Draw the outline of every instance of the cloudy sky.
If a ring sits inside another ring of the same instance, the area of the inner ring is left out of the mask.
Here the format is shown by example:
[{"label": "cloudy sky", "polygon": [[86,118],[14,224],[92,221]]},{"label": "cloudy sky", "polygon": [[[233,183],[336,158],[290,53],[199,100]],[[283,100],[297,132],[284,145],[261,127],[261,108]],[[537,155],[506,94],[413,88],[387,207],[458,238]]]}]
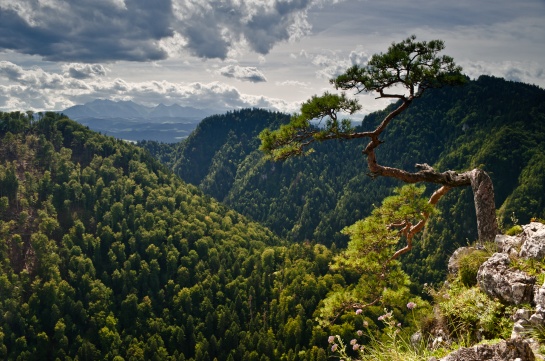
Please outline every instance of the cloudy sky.
[{"label": "cloudy sky", "polygon": [[[245,107],[261,107],[293,112],[303,100],[331,89],[328,80],[353,64],[364,64],[370,55],[385,51],[390,44],[415,34],[418,40],[443,39],[446,45],[445,54],[451,55],[471,78],[486,74],[545,87],[545,0],[222,0],[0,0],[0,110],[60,110],[97,99],[130,100],[146,105],[174,104],[222,111]],[[368,96],[362,96],[363,112],[381,109],[385,105]]]}]

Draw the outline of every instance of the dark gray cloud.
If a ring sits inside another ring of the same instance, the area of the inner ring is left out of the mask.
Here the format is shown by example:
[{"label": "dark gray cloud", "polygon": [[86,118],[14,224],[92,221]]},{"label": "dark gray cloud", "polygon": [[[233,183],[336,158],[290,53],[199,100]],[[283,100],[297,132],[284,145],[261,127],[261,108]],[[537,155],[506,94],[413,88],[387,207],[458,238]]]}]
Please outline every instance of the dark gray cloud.
[{"label": "dark gray cloud", "polygon": [[94,63],[120,60],[137,61],[149,61],[165,59],[169,52],[163,43],[178,34],[183,40],[183,47],[198,57],[225,59],[231,50],[245,44],[258,53],[265,54],[277,43],[301,34],[308,28],[305,18],[306,11],[313,0],[277,0],[273,1],[251,0],[152,0],[79,0],[69,1],[47,0],[43,1],[27,0],[0,0],[0,50],[13,50],[20,53],[42,56],[44,60]]},{"label": "dark gray cloud", "polygon": [[42,56],[45,60],[62,61],[98,62],[117,60],[127,60],[142,61],[162,59],[166,57],[166,52],[157,46],[158,40],[172,35],[172,8],[170,0],[157,0],[153,1],[139,0],[96,0],[79,0],[71,2],[20,0],[16,2],[4,1],[0,2],[0,31],[3,35],[0,39],[0,49],[10,49],[22,53]]},{"label": "dark gray cloud", "polygon": [[230,65],[219,69],[219,74],[228,77],[233,78],[244,81],[257,82],[266,82],[267,80],[263,73],[255,67],[242,67],[238,65]]},{"label": "dark gray cloud", "polygon": [[267,54],[276,43],[307,34],[310,28],[306,18],[306,12],[315,0],[277,0],[273,1],[253,0],[211,0],[207,1],[187,0],[180,0],[175,3],[175,14],[178,19],[175,29],[187,42],[187,49],[198,57],[225,59],[231,50],[241,44],[246,44],[254,51],[261,54]]},{"label": "dark gray cloud", "polygon": [[245,34],[253,49],[257,52],[262,54],[266,54],[278,40],[285,40],[289,39],[292,33],[303,32],[304,34],[306,25],[303,18],[297,18],[301,11],[307,8],[310,4],[310,0],[296,0],[292,1],[277,1],[273,9],[256,14],[248,23],[245,29]]}]

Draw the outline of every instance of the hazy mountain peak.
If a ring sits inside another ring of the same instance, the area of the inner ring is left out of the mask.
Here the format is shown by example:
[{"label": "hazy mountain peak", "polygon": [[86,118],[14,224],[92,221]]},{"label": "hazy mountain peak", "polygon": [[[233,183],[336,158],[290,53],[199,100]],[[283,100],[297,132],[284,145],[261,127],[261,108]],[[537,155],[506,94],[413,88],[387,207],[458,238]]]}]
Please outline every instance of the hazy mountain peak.
[{"label": "hazy mountain peak", "polygon": [[184,107],[177,104],[167,105],[162,103],[154,107],[148,107],[129,100],[125,101],[114,101],[106,99],[96,99],[82,105],[76,105],[68,108],[63,111],[64,114],[75,120],[90,117],[106,119],[117,118],[133,119],[138,118],[144,119],[159,118],[202,118],[215,113],[213,110],[204,110],[191,107]]}]

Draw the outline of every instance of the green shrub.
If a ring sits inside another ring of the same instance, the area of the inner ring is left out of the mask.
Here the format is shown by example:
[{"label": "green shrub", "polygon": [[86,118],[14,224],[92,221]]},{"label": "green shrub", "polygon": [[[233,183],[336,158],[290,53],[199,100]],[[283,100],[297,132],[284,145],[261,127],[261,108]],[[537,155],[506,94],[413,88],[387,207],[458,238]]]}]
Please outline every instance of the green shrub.
[{"label": "green shrub", "polygon": [[449,331],[454,335],[466,335],[470,334],[475,340],[479,338],[478,333],[487,339],[500,338],[509,338],[513,324],[509,317],[506,317],[505,313],[506,307],[499,302],[491,299],[477,287],[473,287],[469,288],[452,286],[448,292],[448,296],[438,303],[441,314],[446,318]]},{"label": "green shrub", "polygon": [[523,230],[521,226],[519,225],[515,225],[509,229],[505,232],[506,235],[513,236],[520,234]]},{"label": "green shrub", "polygon": [[536,277],[536,282],[539,286],[545,282],[545,262],[543,261],[531,258],[527,259],[517,257],[512,259],[512,268],[523,271],[529,275]]},{"label": "green shrub", "polygon": [[471,287],[477,284],[477,273],[479,268],[486,260],[490,255],[488,251],[482,250],[474,250],[461,256],[458,262],[459,262],[458,273],[460,280],[465,287]]}]

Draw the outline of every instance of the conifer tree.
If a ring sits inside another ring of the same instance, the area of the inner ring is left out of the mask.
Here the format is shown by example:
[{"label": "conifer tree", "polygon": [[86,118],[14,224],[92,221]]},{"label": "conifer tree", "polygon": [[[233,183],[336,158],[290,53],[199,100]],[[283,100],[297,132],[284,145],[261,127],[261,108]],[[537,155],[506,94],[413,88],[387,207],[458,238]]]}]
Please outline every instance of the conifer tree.
[{"label": "conifer tree", "polygon": [[[413,101],[431,89],[446,86],[462,85],[466,80],[461,67],[456,65],[452,57],[438,54],[444,49],[444,41],[438,40],[417,42],[414,35],[398,43],[394,43],[388,48],[387,52],[373,55],[365,66],[355,65],[331,81],[337,90],[351,90],[357,93],[372,92],[377,93],[377,99],[396,99],[396,106],[374,129],[359,131],[352,127],[350,120],[342,118],[342,114],[353,114],[362,108],[356,99],[351,99],[343,92],[339,94],[326,92],[321,96],[315,96],[301,105],[300,113],[293,115],[289,123],[273,131],[266,129],[260,134],[262,143],[260,149],[274,160],[282,160],[294,156],[307,154],[313,150],[309,147],[314,143],[327,140],[347,140],[367,137],[369,141],[363,151],[370,173],[372,177],[384,176],[398,179],[408,183],[434,183],[440,186],[431,196],[429,203],[435,205],[439,199],[453,187],[471,186],[474,194],[479,241],[493,240],[498,230],[495,213],[494,194],[492,183],[487,173],[478,168],[460,173],[450,170],[440,172],[425,163],[416,165],[418,171],[412,172],[380,164],[377,155],[377,150],[382,143],[381,136],[395,117],[407,109]],[[420,222],[415,225],[406,222],[397,226],[403,231],[411,233],[422,229],[424,224]],[[407,244],[400,252],[393,253],[396,257],[410,250],[411,245]],[[321,127],[313,125],[316,120],[320,122]]]}]

